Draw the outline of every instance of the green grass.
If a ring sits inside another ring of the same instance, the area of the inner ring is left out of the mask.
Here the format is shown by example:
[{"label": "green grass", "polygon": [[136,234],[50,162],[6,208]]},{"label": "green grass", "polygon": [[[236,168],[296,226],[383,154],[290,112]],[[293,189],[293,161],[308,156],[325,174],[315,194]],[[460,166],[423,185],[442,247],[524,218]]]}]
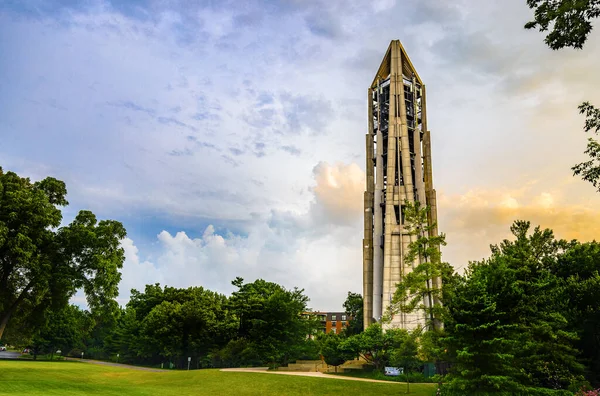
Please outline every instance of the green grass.
[{"label": "green grass", "polygon": [[[175,396],[198,395],[234,395],[238,396],[251,395],[329,395],[356,394],[398,395],[404,393],[405,387],[399,384],[374,383],[354,381],[256,373],[223,372],[211,370],[149,372],[68,361],[61,362],[0,361],[0,395],[59,395],[63,396],[76,395],[171,395]],[[411,384],[411,396],[431,396],[436,392],[433,384]]]}]

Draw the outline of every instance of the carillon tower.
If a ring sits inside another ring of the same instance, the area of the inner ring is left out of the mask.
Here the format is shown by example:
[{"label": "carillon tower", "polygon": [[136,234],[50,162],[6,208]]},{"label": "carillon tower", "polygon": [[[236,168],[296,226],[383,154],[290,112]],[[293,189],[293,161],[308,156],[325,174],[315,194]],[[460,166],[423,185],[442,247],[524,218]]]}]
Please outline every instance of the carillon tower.
[{"label": "carillon tower", "polygon": [[[432,177],[430,133],[427,127],[425,86],[399,40],[393,40],[390,45],[368,91],[368,133],[366,137],[366,191],[364,195],[363,283],[364,309],[364,319],[365,327],[382,317],[389,305],[397,284],[413,267],[404,264],[404,256],[411,239],[404,227],[404,201],[417,201],[430,207],[428,222],[437,223],[436,193],[433,187]],[[398,313],[393,316],[390,326],[411,329],[425,324],[425,315],[423,311],[411,313]],[[437,236],[437,226],[430,233]]]}]

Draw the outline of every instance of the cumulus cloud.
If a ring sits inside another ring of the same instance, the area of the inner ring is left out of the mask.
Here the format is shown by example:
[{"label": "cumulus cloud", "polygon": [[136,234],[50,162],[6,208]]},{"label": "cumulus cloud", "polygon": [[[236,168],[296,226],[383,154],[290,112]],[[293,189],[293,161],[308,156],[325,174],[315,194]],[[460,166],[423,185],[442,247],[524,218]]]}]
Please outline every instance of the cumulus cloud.
[{"label": "cumulus cloud", "polygon": [[122,290],[158,281],[184,286],[200,282],[225,290],[232,276],[272,277],[289,286],[305,286],[318,307],[338,309],[347,290],[360,291],[364,146],[366,127],[366,91],[391,39],[400,39],[427,86],[428,122],[432,140],[434,183],[440,194],[440,229],[447,232],[450,243],[446,255],[453,264],[488,255],[487,243],[495,243],[505,236],[511,221],[521,216],[556,228],[557,234],[587,238],[598,229],[586,219],[596,219],[593,208],[600,206],[590,186],[571,177],[570,166],[581,161],[586,139],[576,105],[584,99],[599,102],[597,63],[600,35],[593,33],[584,51],[549,51],[540,33],[522,29],[532,13],[521,0],[500,2],[425,0],[377,0],[366,5],[360,0],[246,2],[243,7],[231,0],[210,3],[185,1],[120,3],[100,0],[78,4],[51,1],[34,5],[14,2],[0,10],[0,54],[0,137],[1,166],[38,179],[51,174],[67,182],[72,208],[89,208],[101,216],[123,220],[132,238],[124,242],[128,259]]},{"label": "cumulus cloud", "polygon": [[328,222],[339,225],[344,225],[355,224],[358,219],[362,220],[363,207],[364,203],[363,197],[365,188],[365,175],[358,165],[354,163],[348,165],[339,163],[332,166],[326,162],[320,162],[313,170],[316,184],[312,191],[315,195],[315,201],[312,207],[312,213],[317,221],[324,222]]},{"label": "cumulus cloud", "polygon": [[[144,289],[144,284],[158,282],[177,287],[199,285],[227,294],[232,291],[231,280],[240,275],[249,282],[261,277],[270,281],[277,282],[289,288],[296,287],[304,288],[311,299],[310,306],[316,309],[339,310],[347,290],[360,291],[362,267],[361,244],[362,235],[356,233],[354,227],[337,227],[360,220],[361,208],[359,204],[364,177],[362,171],[354,164],[347,165],[319,163],[314,170],[315,182],[313,203],[306,213],[274,212],[265,221],[252,224],[244,236],[228,232],[218,234],[212,224],[207,226],[201,236],[195,238],[182,231],[173,234],[163,229],[156,237],[156,255],[144,261],[139,256],[139,251],[131,239],[124,239],[123,244],[126,254],[120,300],[127,301],[130,288]],[[340,200],[341,205],[335,205],[336,200]]]}]

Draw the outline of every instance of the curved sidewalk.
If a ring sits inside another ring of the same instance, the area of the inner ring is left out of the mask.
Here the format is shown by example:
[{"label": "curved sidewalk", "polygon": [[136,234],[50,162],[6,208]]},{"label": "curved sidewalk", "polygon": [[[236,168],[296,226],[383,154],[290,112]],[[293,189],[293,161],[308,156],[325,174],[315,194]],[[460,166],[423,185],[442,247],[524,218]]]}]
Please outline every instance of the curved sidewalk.
[{"label": "curved sidewalk", "polygon": [[259,373],[271,374],[288,375],[303,376],[320,378],[331,379],[347,380],[356,381],[371,382],[391,384],[407,384],[402,382],[390,381],[378,380],[345,376],[339,375],[325,374],[320,372],[278,371],[269,370],[265,367],[260,367],[258,368],[234,368],[220,369],[220,371],[229,372],[236,372]]}]

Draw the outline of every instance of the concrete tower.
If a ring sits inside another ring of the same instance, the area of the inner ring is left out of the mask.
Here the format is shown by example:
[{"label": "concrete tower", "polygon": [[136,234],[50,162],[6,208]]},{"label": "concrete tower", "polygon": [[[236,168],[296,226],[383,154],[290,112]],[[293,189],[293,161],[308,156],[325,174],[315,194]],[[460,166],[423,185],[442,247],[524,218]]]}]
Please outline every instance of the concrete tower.
[{"label": "concrete tower", "polygon": [[[417,201],[430,207],[428,218],[430,224],[437,223],[436,193],[433,188],[432,177],[430,135],[427,127],[425,87],[399,40],[394,40],[390,44],[372,83],[368,90],[368,133],[366,137],[366,191],[364,195],[363,285],[365,327],[381,318],[386,311],[398,283],[413,268],[403,262],[411,237],[404,229],[404,201]],[[411,329],[425,324],[425,312],[400,313],[393,316],[390,326]],[[430,233],[437,236],[437,226]],[[434,283],[439,286],[437,278]]]}]

